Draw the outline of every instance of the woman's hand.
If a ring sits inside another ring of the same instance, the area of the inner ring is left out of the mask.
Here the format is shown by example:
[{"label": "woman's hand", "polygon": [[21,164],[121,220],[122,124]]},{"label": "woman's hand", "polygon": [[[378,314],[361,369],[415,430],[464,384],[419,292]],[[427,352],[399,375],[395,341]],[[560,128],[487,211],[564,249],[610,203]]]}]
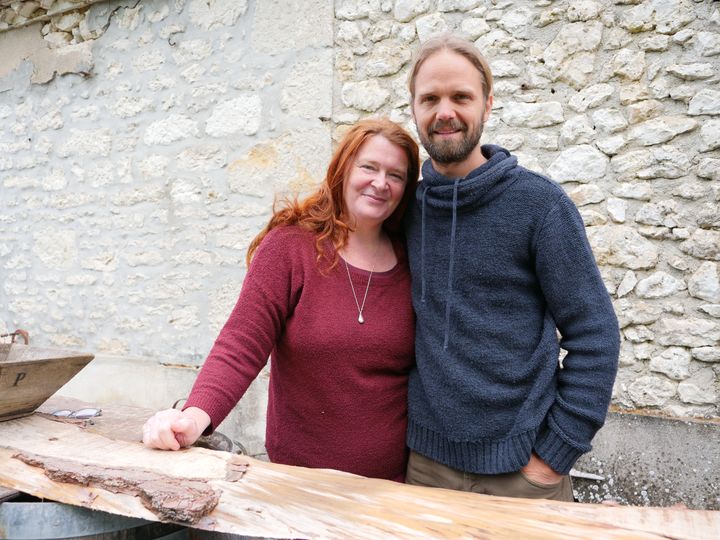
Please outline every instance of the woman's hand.
[{"label": "woman's hand", "polygon": [[193,444],[210,424],[210,417],[204,410],[194,407],[190,407],[182,411],[175,409],[169,409],[156,413],[144,423],[142,442],[148,447],[166,450],[176,450]]}]

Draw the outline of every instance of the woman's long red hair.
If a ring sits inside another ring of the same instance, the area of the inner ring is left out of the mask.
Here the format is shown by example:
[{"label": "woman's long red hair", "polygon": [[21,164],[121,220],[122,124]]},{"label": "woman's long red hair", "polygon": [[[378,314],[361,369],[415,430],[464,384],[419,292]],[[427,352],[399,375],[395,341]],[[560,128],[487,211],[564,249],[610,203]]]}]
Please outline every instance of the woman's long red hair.
[{"label": "woman's long red hair", "polygon": [[273,214],[265,228],[254,238],[248,249],[246,260],[249,265],[253,255],[268,232],[278,226],[297,225],[316,234],[315,245],[318,263],[326,254],[324,247],[326,240],[331,241],[335,249],[332,258],[328,261],[331,267],[337,263],[337,254],[346,243],[351,226],[345,221],[344,181],[361,146],[371,137],[381,135],[404,151],[408,160],[407,177],[404,193],[398,206],[384,223],[385,230],[393,237],[398,237],[402,231],[402,218],[416,189],[419,173],[419,157],[418,146],[409,134],[397,124],[386,118],[361,120],[352,127],[341,140],[330,161],[324,181],[316,191],[303,200],[285,200],[282,208],[273,208]]}]

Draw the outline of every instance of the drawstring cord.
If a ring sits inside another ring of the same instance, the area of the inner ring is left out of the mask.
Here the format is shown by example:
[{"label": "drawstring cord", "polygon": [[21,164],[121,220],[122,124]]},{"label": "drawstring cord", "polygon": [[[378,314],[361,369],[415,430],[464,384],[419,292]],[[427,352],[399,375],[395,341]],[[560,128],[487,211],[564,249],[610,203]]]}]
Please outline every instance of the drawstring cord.
[{"label": "drawstring cord", "polygon": [[426,203],[426,194],[430,186],[425,185],[422,193],[421,210],[421,302],[424,303],[425,299],[426,284],[425,279],[425,217]]},{"label": "drawstring cord", "polygon": [[460,179],[456,179],[453,186],[452,226],[451,227],[450,250],[448,277],[445,320],[445,332],[443,349],[447,350],[449,342],[450,316],[452,301],[452,291],[454,267],[454,254],[456,238],[457,204],[457,200],[458,186]]}]

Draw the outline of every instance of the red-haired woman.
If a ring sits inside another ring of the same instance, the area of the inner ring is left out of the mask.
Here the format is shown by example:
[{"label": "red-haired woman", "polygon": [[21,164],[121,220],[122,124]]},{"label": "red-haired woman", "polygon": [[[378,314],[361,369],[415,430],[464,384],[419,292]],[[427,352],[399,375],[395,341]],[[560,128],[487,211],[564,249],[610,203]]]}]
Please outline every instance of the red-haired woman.
[{"label": "red-haired woman", "polygon": [[275,211],[269,223],[250,245],[248,252],[249,268],[236,305],[217,339],[197,379],[183,411],[171,409],[157,413],[144,425],[143,442],[150,447],[175,450],[193,443],[203,433],[208,434],[227,416],[271,356],[271,370],[267,416],[266,447],[272,462],[316,468],[332,468],[366,476],[403,481],[406,461],[407,376],[414,359],[414,318],[411,305],[409,272],[401,236],[401,218],[415,189],[419,172],[418,146],[400,126],[386,119],[360,121],[344,136],[333,156],[323,183],[313,195]]}]

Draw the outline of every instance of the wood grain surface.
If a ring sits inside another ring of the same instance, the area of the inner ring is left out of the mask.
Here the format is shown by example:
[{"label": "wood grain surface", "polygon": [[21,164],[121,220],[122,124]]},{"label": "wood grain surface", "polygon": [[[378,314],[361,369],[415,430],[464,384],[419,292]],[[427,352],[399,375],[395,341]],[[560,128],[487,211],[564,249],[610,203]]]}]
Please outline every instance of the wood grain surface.
[{"label": "wood grain surface", "polygon": [[[141,426],[150,411],[128,407],[103,407],[103,416],[87,421],[60,422],[42,413],[0,423],[0,484],[43,498],[124,515],[159,521],[170,521],[212,531],[270,538],[517,538],[529,539],[582,538],[669,538],[698,539],[719,538],[720,512],[664,508],[641,508],[503,498],[406,485],[384,480],[370,479],[336,471],[285,466],[260,461],[244,456],[200,448],[169,452],[147,449],[139,442]],[[82,402],[54,400],[39,409],[46,412],[56,408],[88,406]]]}]

